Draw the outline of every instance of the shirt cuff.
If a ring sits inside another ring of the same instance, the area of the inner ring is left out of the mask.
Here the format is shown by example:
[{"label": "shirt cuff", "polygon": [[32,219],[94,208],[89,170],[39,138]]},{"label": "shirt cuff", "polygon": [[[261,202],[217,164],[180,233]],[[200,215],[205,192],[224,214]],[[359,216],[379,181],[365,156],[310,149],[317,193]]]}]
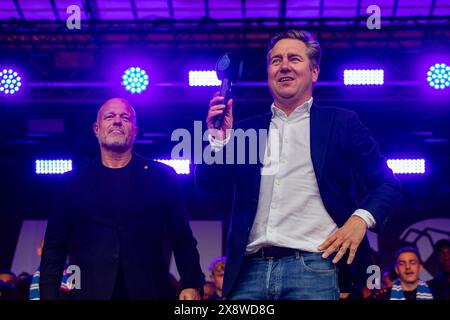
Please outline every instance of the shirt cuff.
[{"label": "shirt cuff", "polygon": [[351,215],[355,215],[363,219],[366,223],[369,229],[371,229],[375,227],[376,226],[376,222],[372,214],[368,211],[364,209],[358,209]]},{"label": "shirt cuff", "polygon": [[208,139],[210,143],[211,147],[211,148],[214,152],[218,152],[222,150],[229,141],[230,140],[230,136],[229,136],[223,140],[214,139],[211,134],[208,134]]}]

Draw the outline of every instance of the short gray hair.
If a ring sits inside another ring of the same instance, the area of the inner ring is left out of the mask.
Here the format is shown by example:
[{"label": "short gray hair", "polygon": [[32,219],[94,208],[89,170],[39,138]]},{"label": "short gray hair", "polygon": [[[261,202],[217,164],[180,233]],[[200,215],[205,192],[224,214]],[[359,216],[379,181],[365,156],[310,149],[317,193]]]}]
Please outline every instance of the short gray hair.
[{"label": "short gray hair", "polygon": [[310,65],[311,71],[315,66],[319,67],[321,58],[321,50],[319,42],[317,40],[310,32],[302,30],[293,30],[291,29],[278,33],[271,38],[268,48],[267,53],[267,60],[269,64],[270,52],[277,42],[283,39],[295,39],[303,42],[306,46],[307,50],[307,54],[310,61]]}]

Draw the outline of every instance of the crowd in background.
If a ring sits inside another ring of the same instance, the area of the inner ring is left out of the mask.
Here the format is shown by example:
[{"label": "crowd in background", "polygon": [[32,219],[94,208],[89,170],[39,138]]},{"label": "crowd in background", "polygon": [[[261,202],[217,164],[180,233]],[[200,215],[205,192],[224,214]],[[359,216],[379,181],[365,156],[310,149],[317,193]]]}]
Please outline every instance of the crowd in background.
[{"label": "crowd in background", "polygon": [[[440,272],[433,279],[426,282],[420,279],[420,274],[423,270],[423,263],[419,253],[415,247],[402,247],[395,255],[392,266],[384,270],[381,279],[381,288],[370,289],[366,287],[357,289],[348,289],[341,282],[341,299],[358,300],[450,300],[450,240],[444,239],[437,242],[434,246],[434,254],[439,262]],[[39,267],[33,274],[23,272],[16,276],[11,270],[0,270],[0,300],[39,300]],[[209,268],[209,276],[204,285],[202,295],[202,300],[222,300],[222,288],[226,257],[217,257],[211,261]],[[61,298],[66,299],[72,285],[68,282],[68,273],[63,273],[61,283]],[[172,284],[176,290],[179,290],[179,283],[175,276],[170,275]],[[41,256],[43,243],[37,248],[37,254]]]}]

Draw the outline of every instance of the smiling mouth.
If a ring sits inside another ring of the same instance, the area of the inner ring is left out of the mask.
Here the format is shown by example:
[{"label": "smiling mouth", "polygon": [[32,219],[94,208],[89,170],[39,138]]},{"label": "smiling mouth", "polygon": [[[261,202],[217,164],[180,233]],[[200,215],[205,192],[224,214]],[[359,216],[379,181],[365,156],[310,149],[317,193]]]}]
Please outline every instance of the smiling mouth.
[{"label": "smiling mouth", "polygon": [[295,79],[291,77],[280,77],[282,78],[278,79],[278,82],[282,83],[285,82],[293,81]]},{"label": "smiling mouth", "polygon": [[116,129],[112,130],[108,133],[118,133],[123,134],[124,132],[120,130]]}]

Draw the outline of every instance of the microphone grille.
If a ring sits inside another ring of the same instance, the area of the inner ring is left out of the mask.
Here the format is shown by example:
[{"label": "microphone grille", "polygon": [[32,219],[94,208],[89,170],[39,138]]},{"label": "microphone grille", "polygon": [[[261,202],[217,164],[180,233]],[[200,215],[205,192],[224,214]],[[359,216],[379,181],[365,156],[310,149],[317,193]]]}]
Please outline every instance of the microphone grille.
[{"label": "microphone grille", "polygon": [[227,69],[230,65],[231,62],[230,59],[227,54],[223,54],[219,60],[218,59],[217,66],[218,70],[223,71]]}]

